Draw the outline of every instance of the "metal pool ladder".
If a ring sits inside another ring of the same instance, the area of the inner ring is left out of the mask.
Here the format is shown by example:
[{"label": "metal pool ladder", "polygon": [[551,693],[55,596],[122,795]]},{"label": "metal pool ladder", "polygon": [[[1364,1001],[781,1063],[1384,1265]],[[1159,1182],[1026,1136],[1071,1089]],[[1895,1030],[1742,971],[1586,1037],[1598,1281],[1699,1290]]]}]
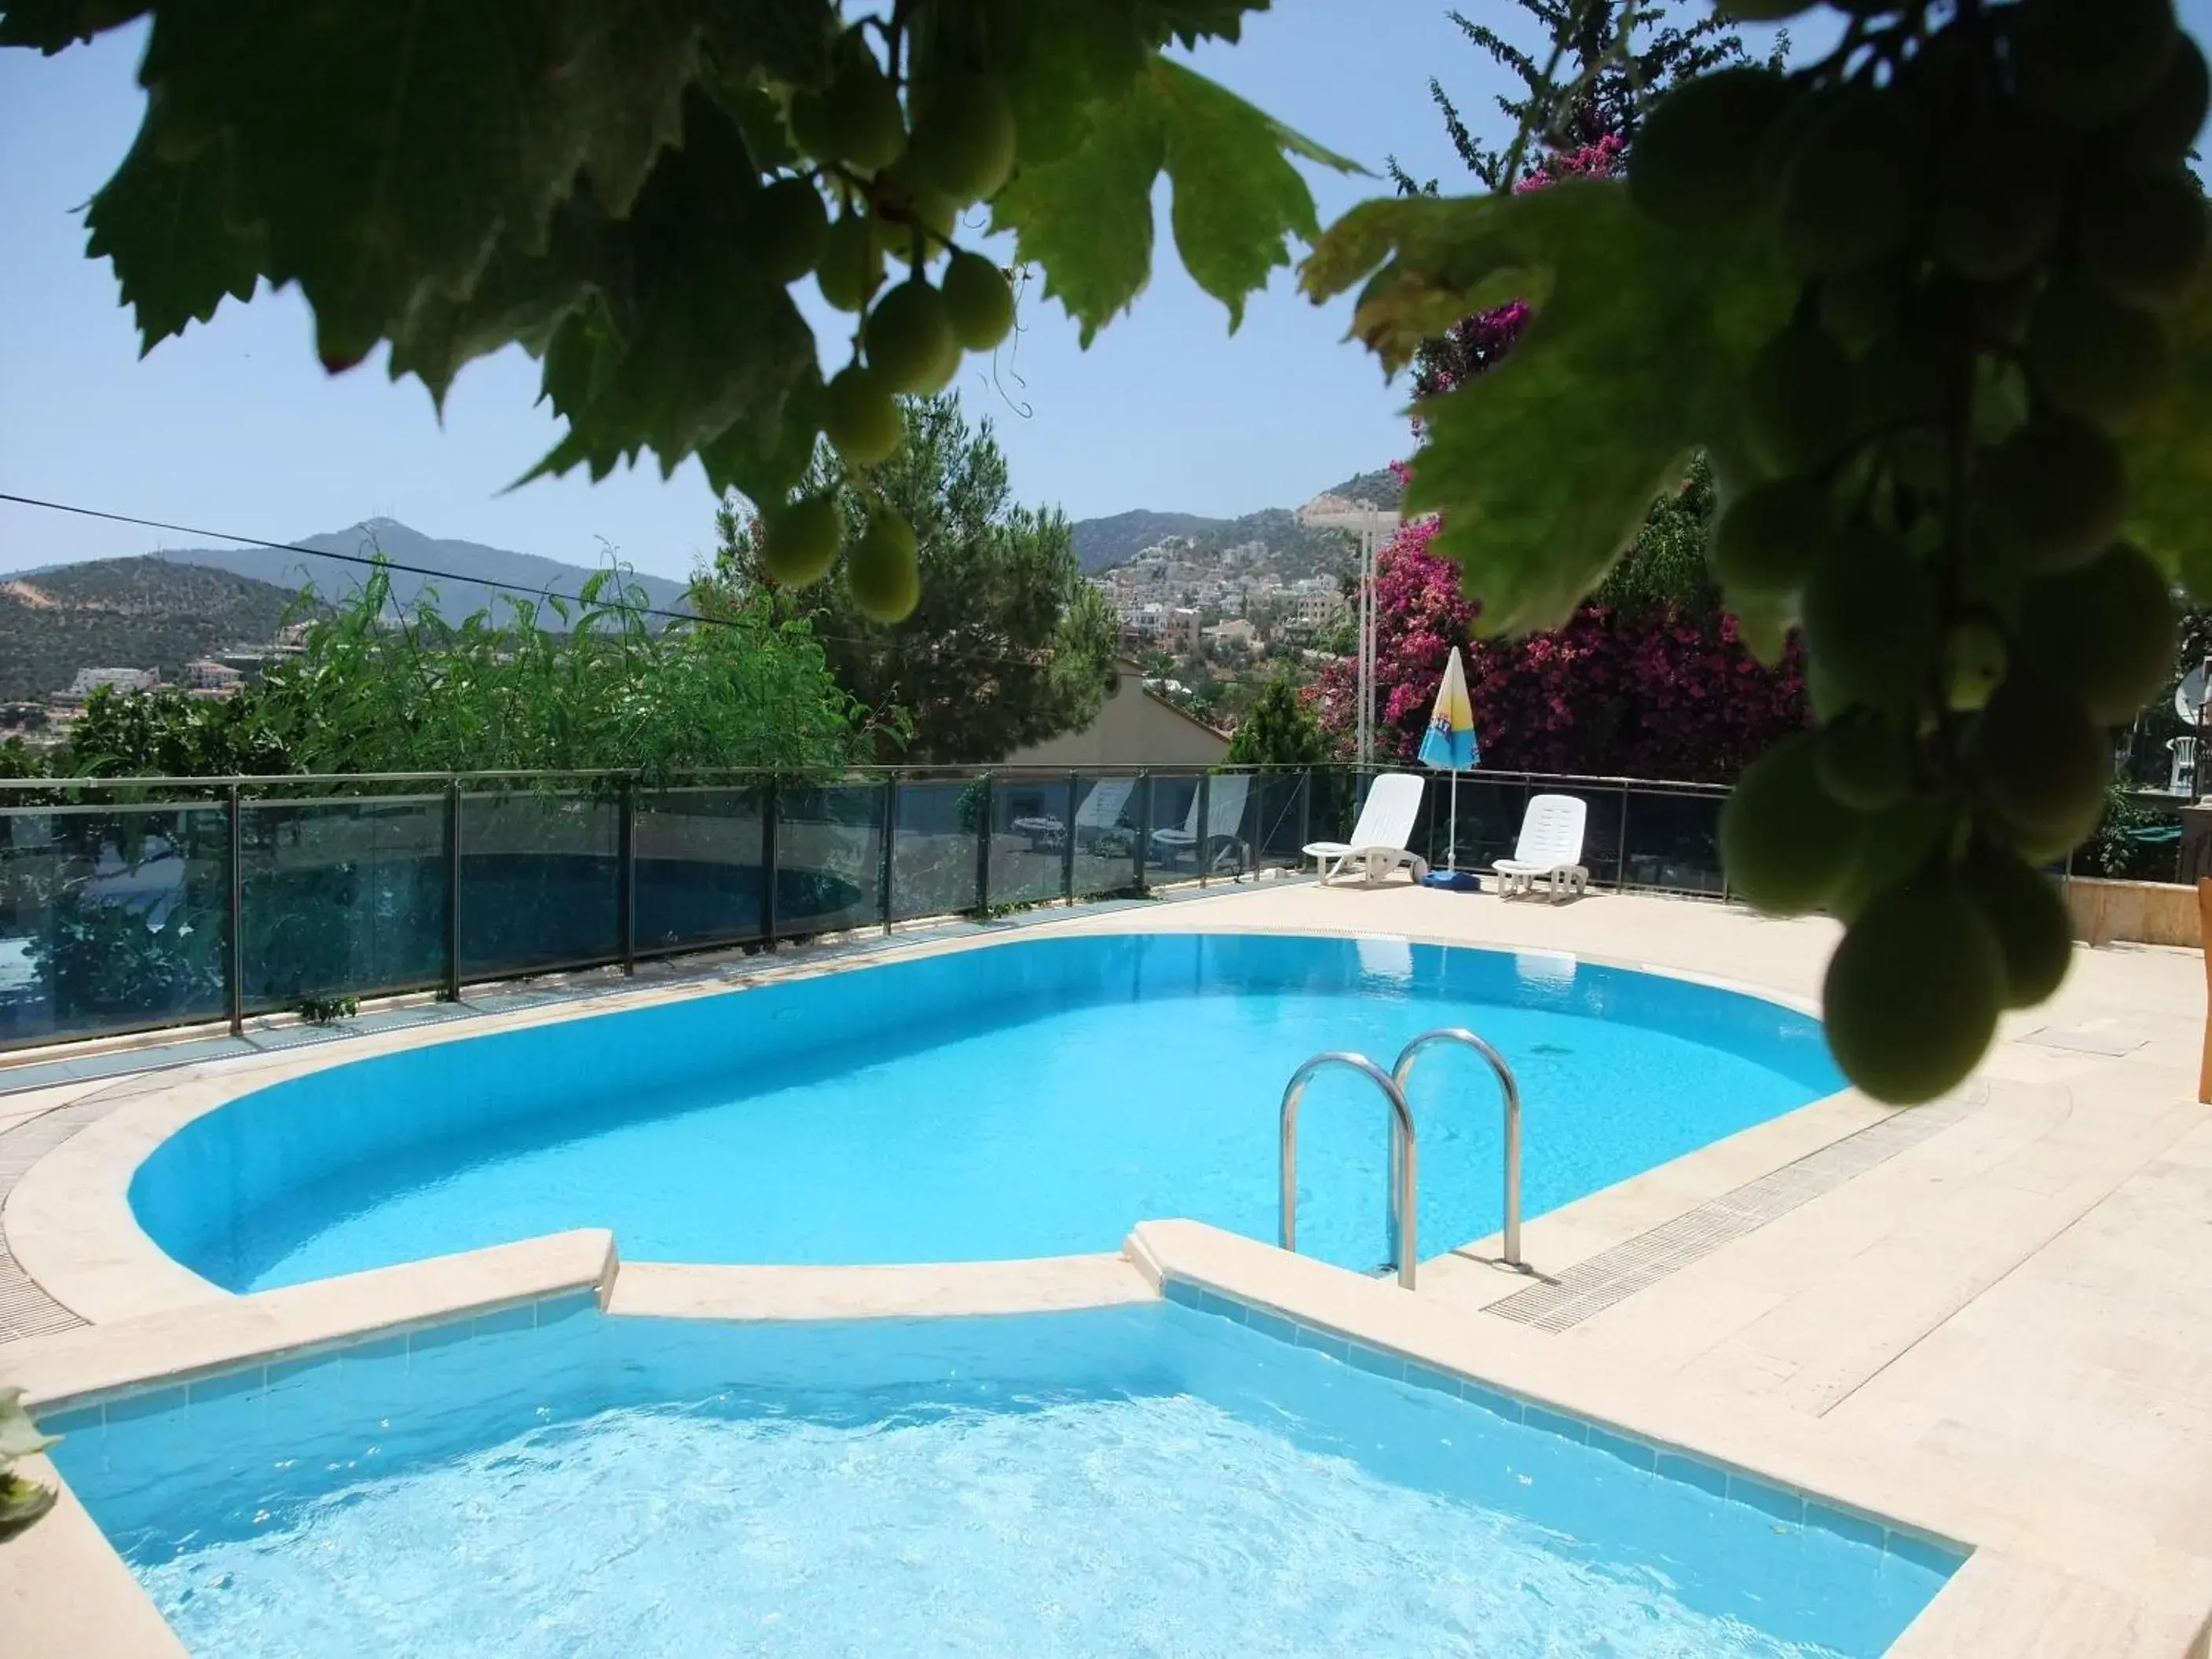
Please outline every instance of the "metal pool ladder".
[{"label": "metal pool ladder", "polygon": [[1293,1075],[1285,1091],[1280,1111],[1279,1189],[1280,1244],[1285,1250],[1296,1251],[1297,1121],[1305,1088],[1316,1073],[1331,1066],[1345,1066],[1371,1079],[1384,1093],[1392,1109],[1388,1198],[1389,1240],[1398,1284],[1407,1290],[1414,1289],[1416,1265],[1417,1133],[1405,1090],[1415,1061],[1428,1047],[1449,1041],[1472,1048],[1488,1063],[1500,1086],[1504,1109],[1504,1221],[1501,1255],[1507,1265],[1520,1268],[1522,1115],[1518,1086],[1509,1064],[1492,1045],[1465,1028],[1437,1028],[1413,1038],[1401,1051],[1390,1073],[1364,1054],[1342,1051],[1325,1052],[1305,1061]]},{"label": "metal pool ladder", "polygon": [[1414,1286],[1415,1245],[1416,1138],[1413,1118],[1401,1084],[1364,1054],[1334,1050],[1314,1055],[1297,1068],[1286,1088],[1280,1109],[1280,1245],[1285,1251],[1296,1251],[1297,1164],[1297,1122],[1305,1086],[1317,1072],[1329,1066],[1343,1065],[1371,1079],[1384,1093],[1391,1107],[1389,1218],[1391,1246],[1399,1284],[1410,1291]]},{"label": "metal pool ladder", "polygon": [[[1449,1042],[1472,1048],[1487,1062],[1500,1088],[1504,1115],[1504,1202],[1501,1255],[1504,1264],[1517,1268],[1524,1267],[1521,1254],[1522,1108],[1516,1081],[1509,1064],[1494,1047],[1467,1028],[1437,1028],[1416,1036],[1400,1052],[1391,1078],[1403,1096],[1416,1060],[1431,1045]],[[1392,1202],[1400,1202],[1399,1184],[1393,1182]],[[1413,1187],[1410,1179],[1402,1184],[1409,1202]]]}]

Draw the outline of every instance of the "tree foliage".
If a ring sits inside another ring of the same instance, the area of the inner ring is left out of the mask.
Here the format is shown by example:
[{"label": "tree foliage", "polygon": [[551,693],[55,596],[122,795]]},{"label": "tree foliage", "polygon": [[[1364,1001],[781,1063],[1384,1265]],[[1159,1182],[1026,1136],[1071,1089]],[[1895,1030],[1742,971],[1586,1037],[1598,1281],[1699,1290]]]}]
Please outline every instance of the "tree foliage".
[{"label": "tree foliage", "polygon": [[19,1458],[40,1453],[56,1443],[54,1437],[43,1435],[21,1407],[21,1389],[0,1389],[0,1542],[30,1525],[52,1509],[58,1496],[52,1488],[14,1473],[13,1466]]},{"label": "tree foliage", "polygon": [[[775,587],[760,565],[760,520],[735,498],[722,504],[715,573],[701,590],[805,623],[842,691],[883,717],[877,731],[883,757],[956,764],[998,761],[1017,749],[1089,724],[1113,680],[1117,627],[1101,595],[1081,579],[1066,520],[1056,510],[1028,508],[1014,501],[1006,459],[988,419],[971,428],[954,396],[901,400],[904,441],[892,459],[874,470],[872,491],[914,525],[922,584],[918,607],[902,623],[872,623],[856,603],[846,574],[802,588]],[[843,517],[856,530],[873,506],[823,453],[816,459],[808,488],[835,492]]]},{"label": "tree foliage", "polygon": [[702,769],[769,767],[798,771],[837,769],[851,758],[865,713],[838,689],[805,623],[771,616],[763,605],[722,604],[697,621],[655,630],[609,572],[593,576],[574,606],[554,599],[551,629],[533,602],[512,599],[501,617],[486,608],[456,622],[442,616],[431,592],[404,612],[392,605],[387,577],[376,571],[348,603],[307,629],[303,653],[228,700],[194,700],[175,690],[94,694],[55,765],[72,775],[204,775],[408,771],[633,769],[653,780]]},{"label": "tree foliage", "polygon": [[1228,764],[1304,766],[1320,764],[1333,757],[1309,696],[1286,672],[1272,676],[1233,733],[1225,760]]},{"label": "tree foliage", "polygon": [[[1540,44],[1533,52],[1497,28],[1454,10],[1448,15],[1471,44],[1518,81],[1521,92],[1494,96],[1509,132],[1536,137],[1538,147],[1485,148],[1437,76],[1427,83],[1457,155],[1477,180],[1492,194],[1510,191],[1552,164],[1552,157],[1587,150],[1609,140],[1622,145],[1632,141],[1650,92],[1744,58],[1741,40],[1719,14],[1693,18],[1686,27],[1674,23],[1670,6],[1612,0],[1515,0],[1522,13],[1535,24]],[[1403,194],[1437,194],[1438,180],[1418,184],[1394,161],[1390,172]]]}]

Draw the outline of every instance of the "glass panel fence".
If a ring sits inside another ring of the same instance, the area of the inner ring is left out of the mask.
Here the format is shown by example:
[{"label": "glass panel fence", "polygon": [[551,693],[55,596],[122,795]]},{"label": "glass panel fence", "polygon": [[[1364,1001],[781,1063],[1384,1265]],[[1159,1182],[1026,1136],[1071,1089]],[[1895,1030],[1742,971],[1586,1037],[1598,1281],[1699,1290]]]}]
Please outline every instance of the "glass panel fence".
[{"label": "glass panel fence", "polygon": [[440,985],[445,979],[447,949],[447,798],[441,793],[244,804],[242,823],[240,901],[244,1008],[251,1012],[291,1008],[307,1000],[385,994]]},{"label": "glass panel fence", "polygon": [[2132,793],[2112,799],[2095,834],[2072,854],[2064,868],[2074,877],[2175,884],[2212,872],[2191,867],[2203,860],[2202,844],[2185,850],[2182,816],[2178,807]]},{"label": "glass panel fence", "polygon": [[1201,773],[1194,772],[1154,771],[1151,776],[1149,823],[1146,827],[1146,863],[1148,884],[1158,884],[1194,879],[1199,872],[1199,798]]},{"label": "glass panel fence", "polygon": [[550,787],[460,794],[460,957],[463,979],[481,979],[617,958],[620,955],[620,799],[615,794],[584,793]]},{"label": "glass panel fence", "polygon": [[1316,769],[1310,775],[1306,842],[1347,842],[1364,798],[1365,781],[1354,769],[1340,766]]},{"label": "glass panel fence", "polygon": [[1583,800],[1586,806],[1585,826],[1581,861],[1593,886],[1619,887],[1621,876],[1621,842],[1626,792],[1616,786],[1532,782],[1528,794],[1559,794]]},{"label": "glass panel fence", "polygon": [[1433,868],[1456,868],[1487,873],[1495,861],[1513,854],[1531,791],[1523,782],[1469,772],[1458,775],[1455,794],[1451,774],[1435,775],[1425,792],[1413,846]]},{"label": "glass panel fence", "polygon": [[637,792],[633,833],[635,949],[641,954],[757,940],[764,933],[766,788],[757,787],[669,787]]},{"label": "glass panel fence", "polygon": [[1205,809],[1206,832],[1200,850],[1208,878],[1236,878],[1248,874],[1255,866],[1255,845],[1258,834],[1261,774],[1248,770],[1218,770],[1211,775]]},{"label": "glass panel fence", "polygon": [[1304,832],[1310,799],[1310,775],[1303,771],[1271,771],[1256,774],[1253,785],[1250,846],[1252,866],[1256,869],[1273,868],[1295,869],[1302,863],[1302,848],[1310,837]]},{"label": "glass panel fence", "polygon": [[1724,890],[1717,844],[1718,818],[1724,795],[1632,792],[1627,800],[1622,884],[1628,887],[1718,896]]},{"label": "glass panel fence", "polygon": [[878,782],[782,788],[778,793],[775,850],[777,869],[775,932],[779,939],[808,936],[879,922],[880,864],[884,791]]},{"label": "glass panel fence", "polygon": [[1065,890],[1065,860],[1070,828],[1069,773],[1057,772],[1005,772],[994,775],[991,792],[988,902],[994,907],[1039,902],[1060,897]]},{"label": "glass panel fence", "polygon": [[1127,891],[1136,886],[1140,834],[1139,818],[1143,810],[1142,783],[1138,775],[1127,774],[1078,775],[1078,805],[1073,823],[1073,890],[1079,897]]},{"label": "glass panel fence", "polygon": [[0,1047],[222,1018],[228,1013],[228,816],[225,805],[70,805],[0,807]]},{"label": "glass panel fence", "polygon": [[892,842],[891,917],[896,921],[973,911],[978,902],[978,860],[985,788],[979,775],[949,779],[902,779],[897,788],[897,820]]},{"label": "glass panel fence", "polygon": [[[878,926],[888,915],[902,921],[1059,899],[1299,866],[1308,842],[1350,840],[1371,770],[1322,768],[911,773],[815,786],[744,781],[635,789],[626,873],[620,781],[570,778],[464,783],[458,832],[459,977],[470,981],[622,960],[625,873],[635,949],[647,955]],[[221,1018],[228,1011],[229,823],[221,799],[91,805],[0,802],[0,1047]],[[247,799],[239,830],[241,1005],[250,1013],[441,985],[448,967],[448,800],[442,786],[394,782],[391,795],[337,795],[338,781],[295,780],[313,798]],[[1588,805],[1583,859],[1595,884],[1713,896],[1724,891],[1716,839],[1723,791],[1688,785],[1644,786],[1476,770],[1456,780],[1456,865],[1480,872],[1513,851],[1532,795],[1568,793]],[[2070,863],[2075,875],[2167,882],[2191,878],[2211,845],[2184,847],[2179,814],[2160,796],[2120,799]],[[1453,777],[1430,773],[1410,846],[1439,868],[1454,857]]]}]

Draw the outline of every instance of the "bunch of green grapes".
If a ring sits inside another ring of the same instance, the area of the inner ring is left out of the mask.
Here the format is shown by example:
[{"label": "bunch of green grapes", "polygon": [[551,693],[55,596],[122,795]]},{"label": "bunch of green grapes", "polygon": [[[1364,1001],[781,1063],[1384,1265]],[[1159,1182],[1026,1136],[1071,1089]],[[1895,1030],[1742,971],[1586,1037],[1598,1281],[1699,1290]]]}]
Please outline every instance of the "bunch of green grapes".
[{"label": "bunch of green grapes", "polygon": [[[961,210],[995,194],[1014,167],[1017,126],[1008,97],[978,51],[940,37],[927,72],[900,82],[879,61],[858,26],[842,37],[827,83],[792,92],[785,109],[790,139],[811,166],[769,182],[758,196],[756,214],[763,260],[787,283],[812,275],[824,301],[858,318],[851,361],[824,387],[820,428],[855,475],[892,457],[902,439],[897,395],[937,392],[951,380],[966,351],[994,349],[1013,327],[1015,303],[1006,274],[988,258],[952,242]],[[764,510],[762,561],[775,580],[799,586],[822,580],[844,550],[853,599],[864,615],[886,623],[905,619],[918,603],[920,586],[914,531],[897,513],[877,502],[861,536],[846,550],[842,516],[832,494],[817,492]],[[907,274],[894,282],[890,272],[902,260]]]},{"label": "bunch of green grapes", "polygon": [[[1709,554],[1728,593],[1799,622],[1816,726],[1747,769],[1723,810],[1721,847],[1733,890],[1770,914],[1831,913],[1847,925],[1825,980],[1828,1040],[1845,1073],[1869,1095],[1900,1103],[1928,1099],[1960,1083],[1984,1053],[2002,1010],[2035,1005],[2056,991],[2070,960],[2069,920],[2046,867],[2094,830],[2111,775],[2112,737],[2163,684],[2176,622],[2162,571],[2121,535],[2130,486],[2118,438],[2161,394],[2171,372],[2166,315],[2182,301],[2205,256],[2206,208],[2184,162],[2207,111],[2207,63],[2164,0],[1954,0],[1942,7],[1851,0],[1844,43],[1825,64],[1795,73],[1734,68],[1681,86],[1652,108],[1632,161],[1630,194],[1654,218],[1692,230],[1766,224],[1803,277],[1793,317],[1757,356],[1740,398],[1740,425],[1712,446],[1724,496]],[[1805,0],[1729,0],[1736,16],[1778,19],[1806,9]]]}]

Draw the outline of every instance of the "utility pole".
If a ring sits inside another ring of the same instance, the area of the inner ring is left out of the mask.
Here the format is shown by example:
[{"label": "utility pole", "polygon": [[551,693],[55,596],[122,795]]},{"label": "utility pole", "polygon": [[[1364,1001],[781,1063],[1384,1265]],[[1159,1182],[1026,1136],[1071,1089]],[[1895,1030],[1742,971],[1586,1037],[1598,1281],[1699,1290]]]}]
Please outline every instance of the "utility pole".
[{"label": "utility pole", "polygon": [[1357,684],[1358,702],[1355,731],[1356,759],[1363,768],[1371,763],[1374,737],[1374,700],[1375,695],[1374,582],[1377,537],[1377,514],[1371,505],[1363,506],[1359,533]]}]

